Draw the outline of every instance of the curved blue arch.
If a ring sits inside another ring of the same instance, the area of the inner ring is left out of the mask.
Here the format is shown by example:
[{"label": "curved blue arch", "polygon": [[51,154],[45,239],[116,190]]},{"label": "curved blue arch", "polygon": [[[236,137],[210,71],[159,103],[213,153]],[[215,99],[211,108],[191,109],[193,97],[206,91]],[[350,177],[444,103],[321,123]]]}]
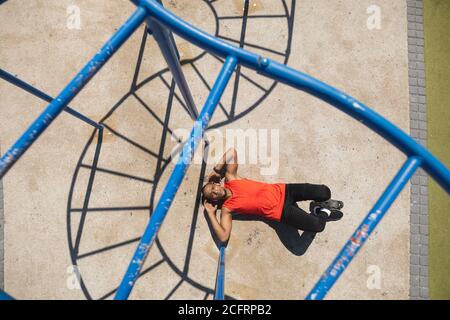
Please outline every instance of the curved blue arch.
[{"label": "curved blue arch", "polygon": [[[308,93],[336,107],[376,132],[400,150],[407,156],[407,160],[371,210],[307,297],[307,299],[322,299],[331,288],[365,242],[416,170],[421,167],[442,186],[445,191],[450,194],[450,170],[425,148],[416,142],[404,132],[383,117],[354,98],[308,75],[282,64],[220,40],[187,23],[166,9],[157,0],[130,0],[138,7],[136,11],[39,116],[0,160],[0,179],[4,175],[49,126],[53,121],[140,25],[147,19],[147,25],[162,29],[166,36],[156,40],[171,50],[162,50],[172,71],[179,72],[176,60],[173,39],[170,35],[171,31],[207,51],[225,58],[225,62],[198,118],[189,138],[185,144],[179,159],[170,177],[120,285],[115,298],[120,299],[128,298],[156,236],[162,224],[194,154],[225,88],[233,72],[238,64],[255,70],[260,74]],[[218,294],[222,297],[224,278],[216,280],[221,284]],[[224,258],[225,251],[221,249],[220,257]],[[217,277],[224,277],[224,272],[220,272]],[[189,90],[186,86],[180,90]]]},{"label": "curved blue arch", "polygon": [[364,124],[394,145],[408,156],[418,156],[422,158],[424,168],[450,195],[450,171],[424,147],[416,142],[404,132],[380,115],[360,102],[344,93],[306,74],[274,61],[228,43],[208,34],[184,21],[153,0],[132,0],[136,5],[144,7],[148,10],[149,14],[181,37],[209,52],[214,53],[224,58],[231,55],[235,56],[240,64],[252,69],[263,75],[308,93],[334,106]]},{"label": "curved blue arch", "polygon": [[[184,21],[153,0],[131,0],[139,7],[144,7],[152,18],[181,37],[207,51],[215,54],[224,58],[235,57],[238,63],[254,70],[260,74],[306,92],[336,107],[376,132],[404,153],[408,158],[397,174],[371,210],[309,294],[306,299],[323,299],[378,224],[416,170],[421,166],[450,194],[450,171],[424,147],[416,142],[404,132],[382,116],[350,96],[308,75],[280,63],[225,42],[210,35]],[[171,175],[155,211],[154,222],[150,221],[147,231],[155,237],[178,188],[174,183],[185,175],[181,170],[186,165],[180,164],[180,176],[175,172]],[[148,242],[141,243],[137,250],[117,292],[116,299],[128,298],[140,267],[132,261],[141,261],[147,254],[140,249],[142,244],[147,251],[153,240]],[[184,164],[190,163],[190,150],[181,154]],[[198,141],[193,130],[187,144],[195,145]],[[218,275],[217,282],[224,283],[224,272]],[[206,127],[204,119],[200,119],[202,127]],[[220,258],[226,254],[221,249]],[[163,203],[167,203],[163,209]]]}]

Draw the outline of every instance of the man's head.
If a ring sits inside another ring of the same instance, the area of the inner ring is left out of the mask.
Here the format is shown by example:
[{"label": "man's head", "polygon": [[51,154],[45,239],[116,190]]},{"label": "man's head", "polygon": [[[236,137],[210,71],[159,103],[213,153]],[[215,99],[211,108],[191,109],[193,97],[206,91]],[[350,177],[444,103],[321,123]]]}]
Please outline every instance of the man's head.
[{"label": "man's head", "polygon": [[210,202],[215,203],[220,202],[225,200],[227,195],[226,190],[223,186],[218,183],[210,182],[206,184],[205,184],[202,189],[202,194],[204,198],[205,199]]}]

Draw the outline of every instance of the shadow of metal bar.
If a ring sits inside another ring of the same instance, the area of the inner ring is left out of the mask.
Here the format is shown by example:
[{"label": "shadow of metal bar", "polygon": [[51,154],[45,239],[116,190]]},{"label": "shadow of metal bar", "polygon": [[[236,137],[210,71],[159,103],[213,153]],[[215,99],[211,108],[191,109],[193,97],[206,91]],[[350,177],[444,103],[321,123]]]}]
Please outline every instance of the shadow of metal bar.
[{"label": "shadow of metal bar", "polygon": [[151,208],[148,206],[133,206],[129,207],[107,207],[89,208],[85,209],[81,208],[74,208],[69,211],[74,212],[84,212],[82,211],[91,212],[95,212],[114,211],[133,211],[144,210],[148,210]]},{"label": "shadow of metal bar", "polygon": [[[103,168],[98,167],[95,169],[99,172],[107,173],[113,175],[139,181],[151,184],[153,184],[153,180],[148,179],[135,176],[127,174],[120,172],[115,171]],[[80,167],[88,169],[92,169],[92,166],[83,164],[81,164]]]},{"label": "shadow of metal bar", "polygon": [[[37,97],[49,103],[55,99],[50,96],[15,76],[7,72],[0,68],[0,78],[1,78],[16,86]],[[93,120],[73,109],[69,106],[66,106],[64,111],[68,113],[82,121],[100,130],[101,125]]]},{"label": "shadow of metal bar", "polygon": [[207,160],[208,152],[208,147],[209,143],[205,140],[205,146],[203,152],[202,163],[199,176],[199,180],[197,184],[197,190],[195,199],[196,199],[194,206],[192,220],[190,226],[191,226],[188,240],[183,272],[186,276],[188,274],[191,258],[194,239],[200,205],[201,199],[201,191],[203,183],[203,178],[206,173]]},{"label": "shadow of metal bar", "polygon": [[79,224],[77,232],[75,241],[74,250],[75,254],[77,255],[79,251],[79,247],[81,239],[82,231],[83,230],[88,208],[94,182],[96,171],[97,166],[100,155],[102,143],[103,135],[103,129],[99,129],[97,133],[98,134],[98,138],[94,156],[92,165],[86,190],[86,193],[84,201]]},{"label": "shadow of metal bar", "polygon": [[[163,263],[164,263],[164,259],[161,259],[152,265],[148,268],[142,271],[142,272],[139,277],[141,277],[150,272]],[[118,288],[115,288],[98,299],[99,300],[105,300],[116,292]]]},{"label": "shadow of metal bar", "polygon": [[[158,158],[158,155],[154,152],[145,147],[138,143],[134,141],[122,134],[112,128],[106,124],[103,126],[115,135],[125,141],[136,147],[152,156],[156,158]],[[165,162],[167,162],[166,158],[162,160]]]},{"label": "shadow of metal bar", "polygon": [[77,259],[81,259],[97,254],[117,248],[136,242],[140,240],[140,236],[136,238],[132,239],[118,243],[95,250],[85,253],[81,254],[77,256]]}]

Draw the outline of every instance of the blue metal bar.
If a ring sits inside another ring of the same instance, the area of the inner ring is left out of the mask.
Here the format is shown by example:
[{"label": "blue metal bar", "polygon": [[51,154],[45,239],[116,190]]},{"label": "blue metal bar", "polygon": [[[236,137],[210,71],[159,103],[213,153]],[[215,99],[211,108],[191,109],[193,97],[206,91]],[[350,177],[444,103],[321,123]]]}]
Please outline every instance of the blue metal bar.
[{"label": "blue metal bar", "polygon": [[38,138],[78,93],[101,68],[109,59],[141,24],[145,19],[148,13],[145,9],[138,7],[131,17],[121,27],[77,75],[65,88],[48,106],[9,150],[3,156],[0,160],[0,177],[1,179],[14,164]]},{"label": "blue metal bar", "polygon": [[323,299],[327,293],[342,274],[376,227],[409,180],[422,163],[422,159],[415,157],[410,157],[407,160],[371,210],[334,260],[308,295],[306,299],[311,300],[316,300]]},{"label": "blue metal bar", "polygon": [[[174,39],[173,34],[169,29],[168,31],[170,39],[171,38],[170,42],[173,43],[177,58],[178,58],[179,61],[180,59],[180,55]],[[157,0],[159,4],[162,4],[160,5],[164,6],[162,2],[162,0]]]},{"label": "blue metal bar", "polygon": [[0,299],[1,301],[10,300],[15,300],[14,298],[2,290],[0,288]]},{"label": "blue metal bar", "polygon": [[225,290],[225,256],[226,248],[223,244],[220,248],[219,258],[218,265],[216,280],[216,288],[214,298],[216,300],[224,300]]},{"label": "blue metal bar", "polygon": [[237,64],[237,59],[230,55],[226,60],[210,93],[200,114],[191,132],[189,139],[184,145],[178,161],[165,187],[157,205],[152,215],[139,244],[117,291],[115,298],[120,300],[127,299],[139,274],[150,249],[165,218],[178,189],[183,179],[197,147],[216,108],[234,70]]},{"label": "blue metal bar", "polygon": [[[47,102],[51,102],[55,99],[43,92],[22,80],[7,72],[0,68],[0,78],[1,78],[22,89],[43,100]],[[92,120],[68,106],[63,110],[68,113],[94,127],[98,129],[102,128],[102,126],[96,122]]]},{"label": "blue metal bar", "polygon": [[196,119],[198,116],[198,112],[194,101],[180,64],[178,52],[174,39],[170,30],[160,24],[154,19],[150,17],[147,20],[147,24],[163,55],[172,73],[172,75],[177,85],[181,92],[192,119]]},{"label": "blue metal bar", "polygon": [[416,142],[400,129],[377,113],[355,99],[336,89],[308,75],[291,68],[218,39],[185,22],[153,0],[130,0],[134,3],[146,8],[151,16],[180,36],[207,51],[223,57],[233,55],[238,59],[239,63],[256,71],[263,75],[309,93],[318,98],[331,104],[362,123],[382,136],[408,156],[418,156],[423,159],[423,167],[450,195],[450,170],[424,147]]},{"label": "blue metal bar", "polygon": [[152,0],[131,0],[134,4],[145,7],[149,12],[152,17],[188,41],[210,52],[225,58],[230,55],[232,55],[236,57],[240,63],[250,67],[250,65],[258,64],[259,55],[250,52],[225,42],[199,29],[184,21],[166,9],[156,1]]}]

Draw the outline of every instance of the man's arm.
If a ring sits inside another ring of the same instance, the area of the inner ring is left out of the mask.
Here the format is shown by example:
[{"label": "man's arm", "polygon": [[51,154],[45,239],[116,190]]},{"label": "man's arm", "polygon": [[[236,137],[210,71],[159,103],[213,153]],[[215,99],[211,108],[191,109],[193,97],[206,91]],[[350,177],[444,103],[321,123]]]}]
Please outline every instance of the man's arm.
[{"label": "man's arm", "polygon": [[222,242],[227,242],[230,236],[232,227],[232,216],[231,211],[224,207],[222,207],[221,211],[220,222],[218,221],[216,216],[217,206],[213,206],[209,203],[205,203],[205,208],[212,227],[218,239]]},{"label": "man's arm", "polygon": [[213,168],[213,172],[209,176],[208,181],[220,180],[225,177],[227,180],[233,180],[237,178],[238,163],[236,150],[234,148],[230,148],[222,157],[219,161]]}]

